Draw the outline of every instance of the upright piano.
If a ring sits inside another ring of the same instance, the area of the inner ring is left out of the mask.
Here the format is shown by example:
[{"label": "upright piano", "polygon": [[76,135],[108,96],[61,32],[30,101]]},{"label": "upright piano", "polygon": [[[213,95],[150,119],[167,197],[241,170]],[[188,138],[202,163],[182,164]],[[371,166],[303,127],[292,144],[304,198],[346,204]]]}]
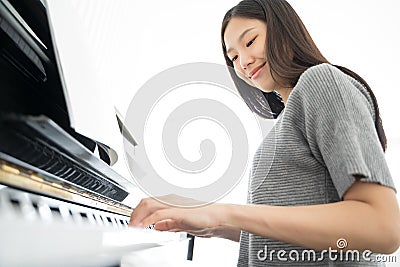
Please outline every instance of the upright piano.
[{"label": "upright piano", "polygon": [[71,126],[60,68],[51,30],[45,1],[37,0],[0,0],[0,266],[119,266],[125,257],[134,251],[147,251],[157,247],[175,246],[184,249],[173,252],[183,259],[190,258],[192,252],[188,247],[188,237],[183,234],[159,232],[153,229],[137,229],[128,227],[129,217],[133,209],[132,205],[124,200],[138,189],[127,179],[120,175],[110,167],[114,160],[111,147],[79,133]]}]

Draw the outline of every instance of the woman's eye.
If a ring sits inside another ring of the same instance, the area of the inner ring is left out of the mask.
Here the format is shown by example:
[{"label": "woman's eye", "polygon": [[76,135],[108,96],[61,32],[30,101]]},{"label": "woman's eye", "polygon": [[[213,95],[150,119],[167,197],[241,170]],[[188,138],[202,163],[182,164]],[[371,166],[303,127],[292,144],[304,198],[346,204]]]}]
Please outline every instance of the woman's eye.
[{"label": "woman's eye", "polygon": [[256,38],[254,38],[246,44],[246,48],[247,47],[251,46],[254,42]]},{"label": "woman's eye", "polygon": [[235,60],[239,57],[237,55],[235,56],[231,59],[232,62],[237,61]]}]

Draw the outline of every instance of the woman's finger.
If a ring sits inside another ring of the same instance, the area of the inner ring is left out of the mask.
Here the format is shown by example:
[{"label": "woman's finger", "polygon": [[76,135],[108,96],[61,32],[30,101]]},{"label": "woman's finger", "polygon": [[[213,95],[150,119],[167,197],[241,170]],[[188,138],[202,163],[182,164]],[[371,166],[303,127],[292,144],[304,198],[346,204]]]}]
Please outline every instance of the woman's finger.
[{"label": "woman's finger", "polygon": [[180,209],[172,208],[166,208],[162,209],[158,209],[142,220],[140,224],[145,225],[155,224],[161,221],[167,220],[167,219],[175,221],[174,223],[178,225],[181,220],[180,218],[181,214],[181,210]]},{"label": "woman's finger", "polygon": [[160,231],[164,231],[177,232],[183,231],[182,229],[178,228],[177,227],[176,221],[169,219],[165,220],[163,220],[156,223],[155,224],[155,229]]},{"label": "woman's finger", "polygon": [[137,206],[133,211],[130,218],[130,222],[129,225],[137,227],[143,227],[151,224],[146,224],[142,223],[142,220],[150,215],[159,209],[165,208],[165,206],[157,201],[151,198],[145,198],[147,199],[142,199]]}]

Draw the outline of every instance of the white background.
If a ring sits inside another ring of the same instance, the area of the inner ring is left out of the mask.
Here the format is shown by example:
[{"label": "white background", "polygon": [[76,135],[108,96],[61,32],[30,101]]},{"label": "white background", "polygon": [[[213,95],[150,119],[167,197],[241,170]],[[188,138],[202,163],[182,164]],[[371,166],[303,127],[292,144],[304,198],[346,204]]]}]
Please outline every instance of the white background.
[{"label": "white background", "polygon": [[[80,20],[77,30],[82,32],[93,56],[94,64],[100,80],[106,90],[102,93],[109,96],[107,101],[117,106],[123,115],[137,89],[150,78],[161,71],[180,64],[199,61],[224,64],[220,42],[220,26],[224,13],[238,1],[228,0],[221,1],[211,0],[194,1],[182,0],[154,1],[104,0],[92,0],[78,1],[72,1]],[[400,87],[399,85],[400,39],[399,1],[393,0],[290,0],[322,52],[331,63],[345,66],[355,71],[367,80],[377,97],[388,139],[387,160],[397,187],[400,188],[400,168],[398,162],[400,155],[400,132],[398,99]],[[196,239],[194,261],[202,266],[235,266],[238,247],[236,243],[215,239]],[[221,201],[240,203],[245,202],[246,182],[244,181],[226,197]],[[123,162],[119,161],[115,168],[124,175],[128,175]],[[112,136],[103,128],[102,134],[119,141],[119,137]],[[400,261],[399,254],[396,260]],[[121,150],[122,145],[116,149]]]}]

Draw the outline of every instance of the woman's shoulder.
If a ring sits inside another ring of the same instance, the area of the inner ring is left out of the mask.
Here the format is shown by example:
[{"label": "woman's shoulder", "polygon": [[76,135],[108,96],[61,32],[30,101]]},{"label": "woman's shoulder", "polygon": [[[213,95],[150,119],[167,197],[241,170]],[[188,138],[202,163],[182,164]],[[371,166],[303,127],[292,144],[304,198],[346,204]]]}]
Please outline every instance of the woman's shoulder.
[{"label": "woman's shoulder", "polygon": [[297,83],[296,87],[306,86],[309,87],[313,87],[315,86],[320,87],[327,84],[333,83],[339,79],[343,78],[348,75],[345,74],[336,67],[330,64],[326,63],[322,63],[311,67],[306,70],[301,74]]},{"label": "woman's shoulder", "polygon": [[307,107],[312,107],[321,110],[329,106],[343,106],[343,101],[351,103],[352,106],[367,106],[370,112],[374,117],[374,105],[371,97],[364,85],[357,80],[343,72],[339,68],[327,63],[323,63],[318,65],[308,68],[300,77],[290,96],[292,104],[298,106],[302,106],[303,110],[307,110]]},{"label": "woman's shoulder", "polygon": [[310,67],[301,74],[298,80],[291,93],[292,101],[297,102],[300,104],[305,105],[304,100],[309,100],[318,98],[319,95],[324,94],[328,91],[332,91],[334,87],[336,87],[338,76],[345,75],[342,73],[335,67],[330,64],[326,63],[321,64]]},{"label": "woman's shoulder", "polygon": [[338,69],[334,66],[328,63],[323,63],[309,67],[307,70],[305,70],[301,76],[305,76],[312,75],[318,73],[331,74],[336,71],[338,71]]},{"label": "woman's shoulder", "polygon": [[293,91],[308,96],[318,94],[325,94],[329,92],[329,94],[357,94],[362,93],[368,98],[368,94],[364,86],[357,80],[340,70],[339,68],[327,63],[323,63],[318,65],[312,66],[302,73]]}]

